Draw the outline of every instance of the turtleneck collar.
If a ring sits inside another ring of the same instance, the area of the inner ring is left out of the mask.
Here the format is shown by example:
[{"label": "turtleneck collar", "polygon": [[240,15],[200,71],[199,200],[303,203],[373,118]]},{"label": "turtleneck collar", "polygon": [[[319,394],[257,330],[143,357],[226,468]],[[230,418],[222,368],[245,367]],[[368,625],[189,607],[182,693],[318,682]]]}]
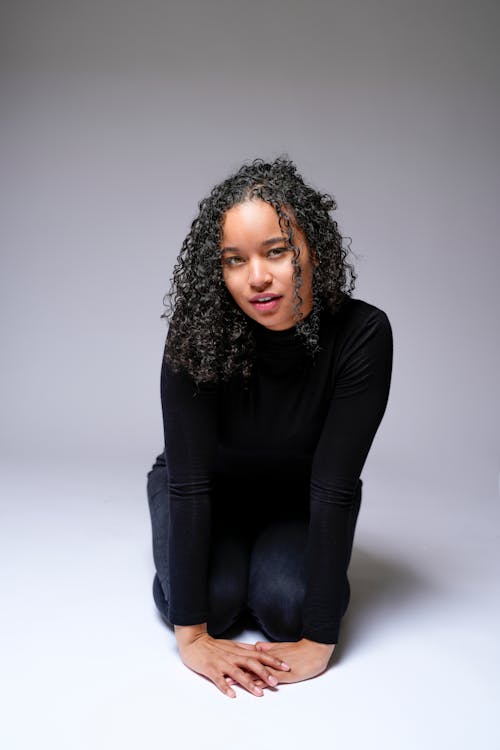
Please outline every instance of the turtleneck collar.
[{"label": "turtleneck collar", "polygon": [[[276,330],[270,329],[250,319],[255,339],[258,359],[261,363],[271,365],[276,373],[277,364],[281,365],[280,370],[289,368],[300,363],[308,357],[309,353],[304,339],[297,333],[297,324],[285,330]],[[303,319],[308,320],[311,313]]]}]

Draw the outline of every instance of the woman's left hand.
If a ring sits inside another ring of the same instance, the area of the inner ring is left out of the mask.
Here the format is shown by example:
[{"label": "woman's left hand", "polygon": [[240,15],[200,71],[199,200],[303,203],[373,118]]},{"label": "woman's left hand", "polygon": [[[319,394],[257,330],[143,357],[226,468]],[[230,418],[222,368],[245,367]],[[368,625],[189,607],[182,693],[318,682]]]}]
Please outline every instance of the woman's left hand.
[{"label": "woman's left hand", "polygon": [[290,665],[290,671],[283,672],[266,667],[273,672],[280,683],[291,683],[309,679],[318,675],[325,671],[336,644],[326,644],[315,642],[304,638],[296,642],[283,642],[273,643],[258,641],[255,644],[256,649],[268,652]]}]

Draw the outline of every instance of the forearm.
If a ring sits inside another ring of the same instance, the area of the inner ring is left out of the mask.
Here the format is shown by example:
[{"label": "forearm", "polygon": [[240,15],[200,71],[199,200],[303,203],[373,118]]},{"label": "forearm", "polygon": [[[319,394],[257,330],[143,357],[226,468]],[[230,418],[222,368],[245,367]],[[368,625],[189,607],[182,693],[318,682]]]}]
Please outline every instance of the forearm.
[{"label": "forearm", "polygon": [[211,529],[212,478],[217,448],[217,390],[206,392],[205,388],[194,398],[197,389],[191,377],[184,371],[175,373],[164,358],[162,365],[161,394],[164,426],[166,465],[168,470],[169,492],[168,567],[169,571],[168,592],[168,618],[172,623],[186,625],[206,622],[209,613],[207,583],[207,576]]},{"label": "forearm", "polygon": [[[302,637],[325,645],[337,642],[344,608],[346,585],[346,576],[353,539],[357,507],[340,507],[329,503],[311,503],[310,525],[306,559],[306,594],[303,606],[303,624]],[[323,571],[331,571],[328,575]]]},{"label": "forearm", "polygon": [[210,547],[211,517],[210,498],[208,488],[205,494],[199,494],[195,498],[183,497],[175,483],[170,484],[170,522],[168,543],[170,580],[169,585],[169,619],[173,623],[185,626],[206,622],[209,610],[208,603],[208,566]]}]

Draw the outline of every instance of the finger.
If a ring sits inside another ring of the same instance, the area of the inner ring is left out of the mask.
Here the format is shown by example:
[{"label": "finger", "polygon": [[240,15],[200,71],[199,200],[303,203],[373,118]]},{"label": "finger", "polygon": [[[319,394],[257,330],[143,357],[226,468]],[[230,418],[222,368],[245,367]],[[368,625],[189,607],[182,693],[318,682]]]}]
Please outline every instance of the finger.
[{"label": "finger", "polygon": [[225,672],[231,677],[240,685],[256,696],[260,697],[264,694],[262,688],[256,685],[252,679],[245,671],[234,665],[229,665]]},{"label": "finger", "polygon": [[236,698],[236,694],[232,687],[227,683],[225,678],[220,675],[214,674],[211,678],[215,685],[220,689],[222,693],[231,698]]},{"label": "finger", "polygon": [[[252,675],[250,675],[254,681],[254,684],[262,688],[267,687],[267,686],[265,682],[259,678],[257,678]],[[235,680],[228,676],[226,676],[226,680],[229,685],[233,685],[237,684]]]},{"label": "finger", "polygon": [[236,641],[232,641],[232,643],[238,646],[247,650],[251,650],[251,651],[255,650],[255,648],[254,644]]},{"label": "finger", "polygon": [[255,650],[255,646],[252,644],[243,642],[235,641],[228,639],[220,639],[216,639],[216,645],[220,647],[229,647],[233,648],[238,647],[247,650]]},{"label": "finger", "polygon": [[280,670],[287,671],[292,668],[284,661],[278,657],[274,656],[269,653],[259,652],[259,655],[254,657],[259,659],[262,663]]},{"label": "finger", "polygon": [[256,650],[254,645],[230,640],[217,639],[216,643],[216,647],[233,654],[237,651],[245,652],[245,655],[249,651],[255,652]]},{"label": "finger", "polygon": [[[249,650],[253,651],[254,657],[259,659],[262,663],[280,670],[286,671],[290,670],[290,666],[280,658],[268,652],[254,650],[253,647]],[[241,658],[247,658],[248,654],[248,650],[244,649],[240,651],[239,648],[235,648],[235,642],[228,640],[221,640],[219,639],[216,644],[218,649],[223,652],[232,660]],[[279,648],[280,644],[271,644],[267,644],[272,648]]]},{"label": "finger", "polygon": [[279,681],[277,677],[269,672],[264,666],[261,662],[253,658],[249,658],[246,663],[247,668],[252,671],[255,675],[263,680],[265,684],[269,685],[275,688]]},{"label": "finger", "polygon": [[276,645],[275,643],[257,641],[254,645],[257,649],[265,651],[268,650]]},{"label": "finger", "polygon": [[259,678],[257,678],[254,676],[252,676],[253,681],[256,686],[260,688],[268,688],[271,686]]}]

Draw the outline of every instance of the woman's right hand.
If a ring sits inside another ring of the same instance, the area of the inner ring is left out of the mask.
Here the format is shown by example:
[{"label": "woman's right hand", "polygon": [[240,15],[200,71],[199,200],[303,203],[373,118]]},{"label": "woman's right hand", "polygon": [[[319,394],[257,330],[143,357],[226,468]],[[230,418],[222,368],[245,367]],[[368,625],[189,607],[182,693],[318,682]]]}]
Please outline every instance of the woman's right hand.
[{"label": "woman's right hand", "polygon": [[190,638],[178,638],[178,646],[181,659],[185,665],[194,671],[208,678],[228,697],[235,698],[236,694],[230,684],[238,684],[245,688],[254,695],[259,696],[263,695],[262,687],[267,686],[275,687],[279,682],[279,672],[289,671],[290,667],[279,659],[265,652],[258,651],[253,644],[242,643],[230,640],[214,638],[207,633],[202,631]]}]

